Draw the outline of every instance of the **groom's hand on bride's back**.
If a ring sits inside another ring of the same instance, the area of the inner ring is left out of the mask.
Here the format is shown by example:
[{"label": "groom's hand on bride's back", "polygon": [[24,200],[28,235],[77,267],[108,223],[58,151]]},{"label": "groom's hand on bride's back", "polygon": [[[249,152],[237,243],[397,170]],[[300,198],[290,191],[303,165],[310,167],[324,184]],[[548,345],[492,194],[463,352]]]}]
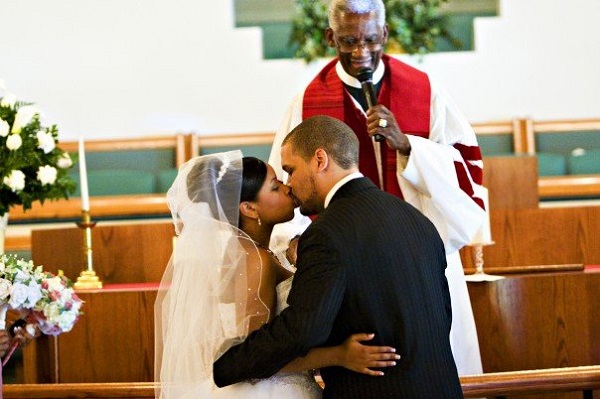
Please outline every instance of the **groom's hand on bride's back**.
[{"label": "groom's hand on bride's back", "polygon": [[371,370],[377,368],[391,367],[396,365],[396,360],[400,360],[400,355],[397,354],[395,348],[387,346],[378,346],[364,345],[362,342],[368,341],[373,339],[376,334],[359,333],[361,334],[354,334],[347,338],[342,344],[338,346],[341,366],[353,371],[373,376],[383,376],[385,372],[378,370]]}]

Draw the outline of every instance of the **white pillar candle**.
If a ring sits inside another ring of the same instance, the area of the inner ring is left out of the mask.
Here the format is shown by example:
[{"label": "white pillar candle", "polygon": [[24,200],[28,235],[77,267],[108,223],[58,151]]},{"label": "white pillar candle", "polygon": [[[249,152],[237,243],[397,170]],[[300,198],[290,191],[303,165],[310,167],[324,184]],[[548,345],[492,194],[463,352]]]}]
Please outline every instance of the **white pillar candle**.
[{"label": "white pillar candle", "polygon": [[82,210],[84,211],[88,211],[90,210],[88,186],[87,173],[84,144],[83,137],[79,137],[79,149],[78,147],[79,160],[80,186]]}]

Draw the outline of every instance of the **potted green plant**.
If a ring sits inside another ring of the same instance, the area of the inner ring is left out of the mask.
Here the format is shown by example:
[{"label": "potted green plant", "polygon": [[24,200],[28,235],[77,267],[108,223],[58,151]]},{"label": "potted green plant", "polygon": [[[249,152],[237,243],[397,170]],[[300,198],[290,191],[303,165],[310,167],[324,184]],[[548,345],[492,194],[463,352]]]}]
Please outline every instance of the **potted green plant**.
[{"label": "potted green plant", "polygon": [[[435,50],[436,41],[440,39],[449,41],[453,47],[460,48],[462,43],[449,32],[449,22],[447,16],[440,11],[441,5],[449,0],[384,0],[386,11],[386,21],[389,27],[389,36],[386,48],[392,52],[402,52],[410,54],[425,54]],[[324,33],[328,25],[327,16],[327,4],[322,0],[295,0],[295,15],[292,22],[292,30],[290,38],[290,44],[297,47],[295,56],[309,62],[316,58],[335,55],[335,51],[328,46]]]}]

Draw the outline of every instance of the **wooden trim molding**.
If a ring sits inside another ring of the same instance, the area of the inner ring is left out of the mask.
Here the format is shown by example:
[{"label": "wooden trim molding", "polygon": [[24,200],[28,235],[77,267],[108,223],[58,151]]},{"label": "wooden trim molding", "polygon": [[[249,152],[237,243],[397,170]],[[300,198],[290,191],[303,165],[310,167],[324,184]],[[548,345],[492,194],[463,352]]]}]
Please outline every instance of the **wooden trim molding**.
[{"label": "wooden trim molding", "polygon": [[207,147],[232,146],[260,145],[269,145],[273,143],[275,135],[275,132],[263,132],[265,133],[233,134],[214,135],[206,136],[198,136],[197,141],[198,148]]},{"label": "wooden trim molding", "polygon": [[[169,212],[165,194],[141,194],[136,195],[102,196],[90,197],[90,205],[92,218],[114,216],[135,216],[158,215],[167,215]],[[15,221],[19,221],[45,219],[62,219],[77,218],[81,216],[81,201],[79,197],[74,197],[67,200],[47,201],[42,205],[38,202],[34,203],[30,210],[24,211],[20,208],[11,209],[10,214],[10,220]]]},{"label": "wooden trim molding", "polygon": [[578,120],[559,120],[537,121],[533,121],[533,130],[537,133],[565,133],[571,131],[593,131],[600,130],[600,119],[580,119]]},{"label": "wooden trim molding", "polygon": [[[464,398],[499,396],[506,395],[541,394],[575,391],[591,391],[600,388],[600,366],[583,366],[552,369],[490,373],[460,377]],[[123,383],[72,383],[50,384],[5,384],[3,388],[4,399],[26,399],[87,398],[104,399],[113,398],[148,399],[155,397],[156,383],[148,382],[127,382]]]},{"label": "wooden trim molding", "polygon": [[548,198],[588,197],[595,197],[600,196],[600,175],[574,175],[572,176],[549,176],[539,177],[538,182],[538,193],[541,199]]},{"label": "wooden trim molding", "polygon": [[[177,133],[179,134],[160,136],[150,136],[137,138],[115,139],[91,140],[85,142],[86,152],[111,152],[137,150],[168,149],[173,149],[175,152],[175,158],[177,167],[184,163],[187,158],[186,149],[186,138],[190,134]],[[59,143],[60,148],[66,151],[76,153],[78,150],[78,141],[64,141]]]},{"label": "wooden trim molding", "polygon": [[123,398],[138,399],[155,398],[155,390],[156,384],[151,382],[128,382],[124,383],[71,383],[49,384],[5,384],[3,387],[3,397],[6,399],[27,399],[81,398],[102,399]]}]

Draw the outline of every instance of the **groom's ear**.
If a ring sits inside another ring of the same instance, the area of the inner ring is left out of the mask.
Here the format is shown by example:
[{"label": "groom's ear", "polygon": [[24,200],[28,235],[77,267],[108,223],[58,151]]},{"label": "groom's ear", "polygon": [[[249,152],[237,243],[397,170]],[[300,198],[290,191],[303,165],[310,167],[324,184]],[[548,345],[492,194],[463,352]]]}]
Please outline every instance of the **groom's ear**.
[{"label": "groom's ear", "polygon": [[257,212],[255,207],[254,204],[248,201],[244,201],[240,203],[239,208],[240,213],[244,216],[251,218],[256,218],[257,216]]},{"label": "groom's ear", "polygon": [[318,148],[315,152],[313,159],[315,160],[316,168],[317,168],[317,172],[321,172],[327,168],[329,164],[329,157],[326,151],[322,148]]}]

